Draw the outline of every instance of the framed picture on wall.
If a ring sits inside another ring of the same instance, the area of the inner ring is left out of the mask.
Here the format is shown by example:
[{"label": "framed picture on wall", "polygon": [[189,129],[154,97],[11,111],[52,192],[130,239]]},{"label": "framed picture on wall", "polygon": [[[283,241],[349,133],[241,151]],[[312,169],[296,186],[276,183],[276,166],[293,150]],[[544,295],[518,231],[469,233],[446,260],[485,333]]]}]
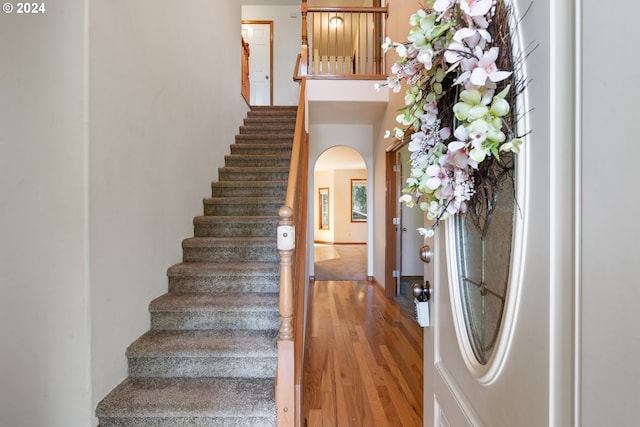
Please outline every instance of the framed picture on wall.
[{"label": "framed picture on wall", "polygon": [[351,179],[351,222],[367,222],[367,181],[362,179]]},{"label": "framed picture on wall", "polygon": [[324,230],[329,230],[329,188],[319,188],[319,209],[320,207],[319,216],[319,229]]}]

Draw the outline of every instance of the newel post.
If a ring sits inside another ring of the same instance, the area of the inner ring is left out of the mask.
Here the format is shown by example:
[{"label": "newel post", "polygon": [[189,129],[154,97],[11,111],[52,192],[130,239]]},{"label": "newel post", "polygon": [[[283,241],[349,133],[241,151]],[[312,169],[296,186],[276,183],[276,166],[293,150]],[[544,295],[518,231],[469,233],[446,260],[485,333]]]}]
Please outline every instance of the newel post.
[{"label": "newel post", "polygon": [[295,415],[294,346],[294,314],[293,255],[295,248],[295,231],[293,221],[293,210],[287,206],[282,206],[279,211],[280,220],[277,229],[277,246],[280,257],[280,298],[279,302],[280,324],[278,343],[278,357],[276,379],[276,393],[277,423],[278,427],[294,425]]}]

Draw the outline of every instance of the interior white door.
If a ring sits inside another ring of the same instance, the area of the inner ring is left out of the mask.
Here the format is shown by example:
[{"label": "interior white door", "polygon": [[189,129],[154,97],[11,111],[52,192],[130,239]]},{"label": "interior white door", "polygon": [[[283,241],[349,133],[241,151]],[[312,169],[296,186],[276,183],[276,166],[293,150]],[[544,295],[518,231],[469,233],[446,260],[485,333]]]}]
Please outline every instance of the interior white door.
[{"label": "interior white door", "polygon": [[518,204],[513,249],[510,258],[510,277],[505,309],[495,346],[487,362],[482,362],[474,355],[460,308],[462,304],[456,262],[459,255],[453,219],[442,222],[433,240],[426,241],[433,246],[434,260],[425,266],[425,278],[432,283],[431,327],[425,329],[425,426],[466,426],[513,427],[570,425],[573,401],[571,397],[572,379],[571,330],[566,328],[571,315],[570,297],[566,298],[571,281],[571,209],[565,209],[572,196],[572,162],[565,152],[571,151],[571,129],[573,121],[571,106],[572,94],[572,40],[573,12],[569,2],[514,0],[516,15],[530,8],[516,29],[521,38],[518,42],[523,47],[538,44],[538,48],[527,58],[524,73],[531,81],[525,97],[526,129],[532,132],[526,139],[525,148],[519,157],[517,170]]},{"label": "interior white door", "polygon": [[272,23],[242,23],[242,34],[250,49],[249,64],[250,94],[250,104],[258,106],[261,105],[271,105],[272,79],[271,71],[272,67],[271,61],[272,55],[271,51],[272,47]]},{"label": "interior white door", "polygon": [[[403,203],[399,202],[401,213],[401,250],[402,256],[400,266],[400,277],[408,277],[423,276],[423,266],[418,254],[419,250],[422,245],[423,241],[422,237],[416,231],[419,227],[423,227],[423,214],[421,210],[417,209],[409,208]],[[406,186],[406,181],[410,174],[410,166],[409,161],[410,153],[408,149],[408,145],[404,145],[399,152],[400,161],[402,173],[402,184]]]}]

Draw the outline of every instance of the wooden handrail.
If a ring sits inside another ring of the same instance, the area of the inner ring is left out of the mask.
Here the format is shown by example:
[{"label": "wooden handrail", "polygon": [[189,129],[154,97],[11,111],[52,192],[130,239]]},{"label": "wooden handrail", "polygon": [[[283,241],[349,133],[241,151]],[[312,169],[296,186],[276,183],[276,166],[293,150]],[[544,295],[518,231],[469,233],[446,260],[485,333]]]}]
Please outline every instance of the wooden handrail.
[{"label": "wooden handrail", "polygon": [[242,49],[242,62],[241,91],[242,95],[247,103],[248,105],[250,102],[250,87],[249,66],[250,48],[248,43],[241,37]]},{"label": "wooden handrail", "polygon": [[[307,220],[308,140],[305,125],[305,100],[306,80],[303,76],[301,80],[299,103],[297,113],[285,204],[279,211],[280,219],[278,226],[278,250],[280,254],[280,327],[278,341],[278,355],[275,393],[277,412],[277,427],[301,426],[301,391],[304,359],[305,323],[305,291],[308,275],[306,270]],[[287,240],[292,235],[294,239],[293,248],[288,244]]]},{"label": "wooden handrail", "polygon": [[373,12],[387,14],[388,12],[387,7],[334,7],[312,6],[308,6],[307,9],[308,12],[340,12],[371,13]]}]

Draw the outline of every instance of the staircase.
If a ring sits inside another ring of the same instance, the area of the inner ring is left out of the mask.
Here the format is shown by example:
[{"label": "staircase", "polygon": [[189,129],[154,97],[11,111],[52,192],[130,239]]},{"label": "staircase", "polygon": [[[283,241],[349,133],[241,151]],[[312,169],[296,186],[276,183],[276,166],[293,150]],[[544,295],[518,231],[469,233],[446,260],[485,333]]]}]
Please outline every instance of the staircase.
[{"label": "staircase", "polygon": [[168,268],[168,293],[150,302],[151,329],[130,345],[126,352],[128,360],[128,377],[99,403],[96,412],[101,427],[225,426],[274,426],[276,418],[274,395],[274,381],[276,366],[276,343],[279,324],[279,257],[276,246],[276,230],[279,208],[284,204],[296,111],[296,107],[253,107],[248,113],[229,155],[225,157],[225,166],[219,169],[219,182],[212,182],[212,197],[204,199],[204,216],[194,217],[194,237],[183,240],[183,263]]}]

